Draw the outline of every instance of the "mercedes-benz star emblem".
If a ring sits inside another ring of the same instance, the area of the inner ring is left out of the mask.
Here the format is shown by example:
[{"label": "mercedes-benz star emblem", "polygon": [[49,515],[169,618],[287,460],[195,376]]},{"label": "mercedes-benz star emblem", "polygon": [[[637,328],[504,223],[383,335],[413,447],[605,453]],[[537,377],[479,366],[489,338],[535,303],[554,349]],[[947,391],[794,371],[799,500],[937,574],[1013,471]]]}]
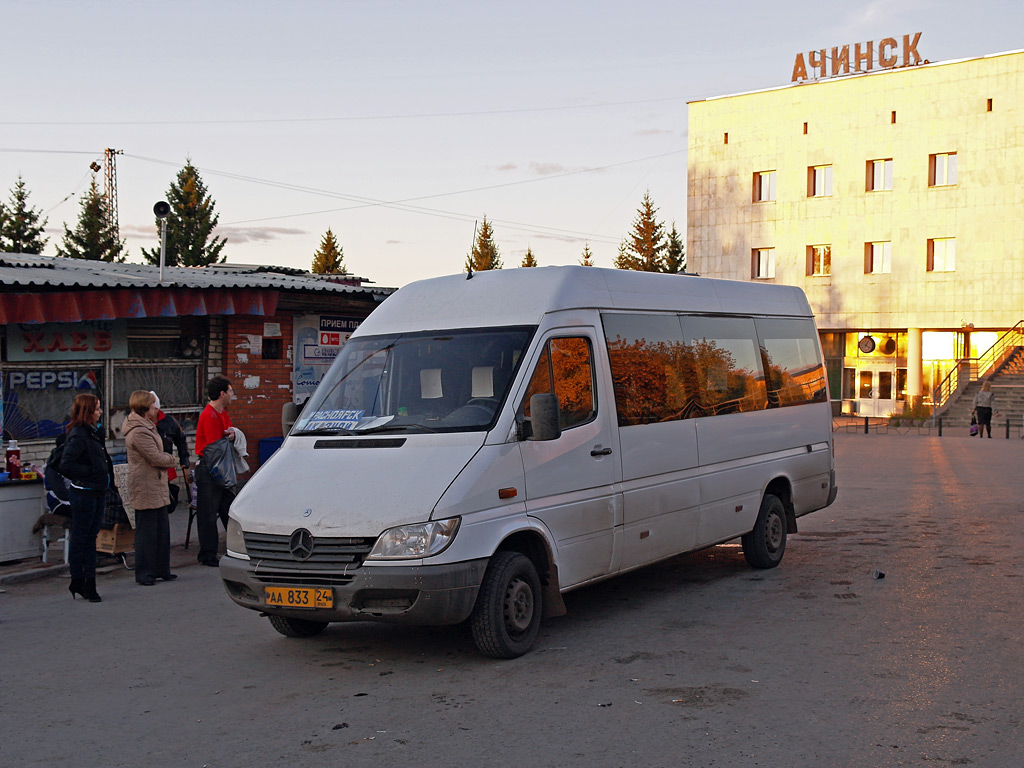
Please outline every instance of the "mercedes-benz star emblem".
[{"label": "mercedes-benz star emblem", "polygon": [[294,531],[289,542],[289,549],[293,557],[298,560],[306,560],[312,555],[314,546],[312,533],[303,527]]}]

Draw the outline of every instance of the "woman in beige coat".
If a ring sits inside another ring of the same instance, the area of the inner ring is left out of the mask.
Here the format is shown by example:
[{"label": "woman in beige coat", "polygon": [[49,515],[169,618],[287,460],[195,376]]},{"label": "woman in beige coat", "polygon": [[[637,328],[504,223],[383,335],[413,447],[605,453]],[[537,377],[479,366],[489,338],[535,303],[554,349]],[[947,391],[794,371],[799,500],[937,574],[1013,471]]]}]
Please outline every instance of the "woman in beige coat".
[{"label": "woman in beige coat", "polygon": [[153,586],[158,578],[169,582],[177,577],[170,572],[169,554],[170,548],[168,509],[169,499],[167,469],[176,465],[175,457],[163,451],[162,441],[156,426],[158,411],[154,394],[148,391],[139,390],[132,393],[129,403],[129,413],[122,428],[126,443],[129,470],[128,487],[130,502],[136,513],[135,546],[135,572],[137,584]]}]

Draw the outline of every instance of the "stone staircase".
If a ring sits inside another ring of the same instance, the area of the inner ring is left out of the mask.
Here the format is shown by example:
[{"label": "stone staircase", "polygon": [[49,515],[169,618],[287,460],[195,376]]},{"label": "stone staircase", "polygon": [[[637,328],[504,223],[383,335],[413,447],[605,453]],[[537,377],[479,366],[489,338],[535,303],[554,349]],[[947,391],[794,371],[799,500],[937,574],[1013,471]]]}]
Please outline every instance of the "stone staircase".
[{"label": "stone staircase", "polygon": [[974,398],[984,380],[989,381],[996,398],[992,423],[994,437],[1005,437],[1006,419],[1010,421],[1010,437],[1020,437],[1022,430],[1022,418],[1024,418],[1024,349],[1018,347],[996,370],[985,379],[971,382],[942,416],[943,430],[963,428],[965,434],[970,421]]}]

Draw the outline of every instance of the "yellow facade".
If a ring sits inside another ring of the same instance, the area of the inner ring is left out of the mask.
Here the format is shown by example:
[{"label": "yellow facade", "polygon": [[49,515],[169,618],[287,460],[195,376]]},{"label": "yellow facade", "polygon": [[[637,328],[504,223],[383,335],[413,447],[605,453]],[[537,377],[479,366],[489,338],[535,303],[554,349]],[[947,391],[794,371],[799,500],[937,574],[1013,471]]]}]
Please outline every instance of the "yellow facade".
[{"label": "yellow facade", "polygon": [[[949,358],[970,357],[975,351],[965,332],[987,340],[1024,320],[1024,51],[960,61],[920,65],[693,102],[689,106],[687,268],[707,276],[795,284],[806,292],[822,332],[845,333],[843,368],[873,367],[910,380],[900,394],[929,396],[935,378],[952,363],[930,368],[920,349],[951,338]],[[875,350],[858,362],[857,340],[870,333],[876,343],[890,335],[901,347],[886,356]],[[830,246],[830,274],[821,274],[821,250],[816,263],[812,246]],[[759,175],[774,171],[773,200],[757,201],[769,179]]]}]

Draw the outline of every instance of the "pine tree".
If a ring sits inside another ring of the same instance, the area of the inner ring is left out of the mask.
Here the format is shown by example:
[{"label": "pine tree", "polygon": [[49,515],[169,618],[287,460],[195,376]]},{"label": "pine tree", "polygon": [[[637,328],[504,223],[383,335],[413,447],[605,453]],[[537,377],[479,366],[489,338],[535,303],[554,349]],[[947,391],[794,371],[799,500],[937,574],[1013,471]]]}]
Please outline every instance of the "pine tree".
[{"label": "pine tree", "polygon": [[585,242],[585,246],[580,259],[579,264],[582,266],[594,266],[593,255],[589,248],[589,242]]},{"label": "pine tree", "polygon": [[641,265],[639,259],[633,254],[629,250],[625,242],[619,244],[618,253],[614,262],[614,267],[618,269],[641,271]]},{"label": "pine tree", "polygon": [[632,230],[627,237],[626,244],[632,266],[621,267],[617,262],[616,267],[652,272],[665,272],[664,255],[666,245],[663,223],[657,221],[655,217],[658,209],[653,205],[648,190],[645,194],[634,221]]},{"label": "pine tree", "polygon": [[675,222],[673,222],[671,231],[668,233],[666,252],[664,260],[664,271],[672,274],[676,274],[685,272],[686,264],[686,258],[685,247],[676,228]]},{"label": "pine tree", "polygon": [[31,254],[41,254],[48,241],[42,234],[48,220],[44,218],[40,223],[41,210],[31,208],[28,203],[29,193],[20,174],[11,192],[9,205],[3,208],[3,214],[0,218],[0,250],[5,252]]},{"label": "pine tree", "polygon": [[532,251],[532,247],[531,249],[528,245],[528,249],[526,253],[520,266],[525,268],[526,267],[537,267],[538,263]]},{"label": "pine tree", "polygon": [[477,232],[477,236],[471,252],[467,257],[466,266],[467,271],[475,272],[503,268],[498,248],[494,242],[492,225],[487,220],[485,216]]},{"label": "pine tree", "polygon": [[93,176],[87,195],[81,199],[78,223],[73,232],[64,224],[63,248],[57,247],[58,256],[64,257],[112,262],[124,262],[125,258],[122,254],[124,243],[116,239],[107,217],[107,197],[101,193]]},{"label": "pine tree", "polygon": [[328,228],[313,259],[311,271],[316,274],[339,274],[347,272],[343,262],[344,257],[342,248],[340,247],[332,230]]},{"label": "pine tree", "polygon": [[[220,254],[227,239],[210,237],[219,220],[219,215],[214,213],[215,202],[210,196],[196,167],[187,159],[186,164],[169,187],[166,196],[172,212],[167,218],[167,235],[165,261],[166,266],[203,266],[224,262],[226,257]],[[159,246],[150,250],[143,249],[143,256],[149,264],[159,264],[160,250]],[[159,238],[161,223],[158,217],[156,224]]]}]

